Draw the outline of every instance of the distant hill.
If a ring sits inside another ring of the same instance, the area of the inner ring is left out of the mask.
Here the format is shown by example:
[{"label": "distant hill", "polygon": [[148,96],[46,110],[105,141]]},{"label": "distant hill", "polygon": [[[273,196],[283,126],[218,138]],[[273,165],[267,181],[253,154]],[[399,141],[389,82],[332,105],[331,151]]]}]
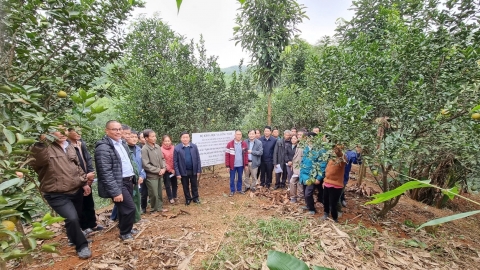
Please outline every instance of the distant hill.
[{"label": "distant hill", "polygon": [[[229,75],[233,73],[235,71],[237,71],[238,74],[239,68],[238,70],[238,66],[231,66],[226,68],[221,68],[221,71],[225,73],[225,75]],[[242,66],[242,71],[245,71],[246,69],[246,67],[244,66]]]}]

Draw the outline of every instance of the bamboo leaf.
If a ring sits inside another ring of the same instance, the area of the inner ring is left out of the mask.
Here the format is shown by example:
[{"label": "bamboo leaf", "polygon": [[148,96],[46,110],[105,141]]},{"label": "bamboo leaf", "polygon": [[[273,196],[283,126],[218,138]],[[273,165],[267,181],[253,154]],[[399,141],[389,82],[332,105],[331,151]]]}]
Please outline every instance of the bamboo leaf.
[{"label": "bamboo leaf", "polygon": [[309,269],[307,265],[302,261],[291,255],[281,252],[270,250],[269,252],[268,250],[267,263],[267,267],[271,270],[307,270]]},{"label": "bamboo leaf", "polygon": [[416,229],[417,231],[422,228],[424,227],[437,225],[448,222],[463,218],[480,213],[480,210],[475,210],[477,211],[471,211],[463,213],[453,215],[432,220],[421,225]]}]

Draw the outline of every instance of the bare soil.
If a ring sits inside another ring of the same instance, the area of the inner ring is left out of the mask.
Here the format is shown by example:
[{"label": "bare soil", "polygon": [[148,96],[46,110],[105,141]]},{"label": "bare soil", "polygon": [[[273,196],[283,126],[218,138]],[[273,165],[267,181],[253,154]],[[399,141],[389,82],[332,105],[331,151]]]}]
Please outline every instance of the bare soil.
[{"label": "bare soil", "polygon": [[[57,237],[47,242],[58,242],[59,254],[43,253],[34,259],[33,263],[26,265],[19,263],[12,269],[46,269],[50,270],[81,269],[219,269],[211,267],[213,259],[227,242],[235,244],[235,239],[229,238],[229,232],[235,225],[235,219],[239,217],[250,220],[269,219],[273,217],[296,220],[307,219],[311,237],[296,248],[304,250],[302,259],[310,265],[322,265],[338,269],[454,269],[458,268],[473,269],[478,267],[480,260],[480,224],[476,216],[462,219],[433,228],[428,232],[422,229],[416,232],[415,227],[431,219],[476,209],[474,204],[457,199],[450,203],[448,209],[437,209],[412,200],[404,195],[398,205],[383,219],[377,219],[374,213],[380,209],[380,205],[364,205],[370,199],[351,192],[346,193],[348,204],[338,225],[330,221],[323,222],[319,220],[323,208],[319,202],[316,206],[319,214],[309,216],[298,209],[301,204],[290,204],[286,190],[249,192],[245,195],[236,194],[232,197],[228,197],[229,189],[228,177],[223,167],[217,166],[217,173],[207,172],[202,175],[200,182],[200,192],[201,204],[185,206],[180,185],[179,190],[180,203],[173,205],[164,200],[164,205],[169,211],[164,214],[144,214],[141,222],[134,225],[140,232],[132,242],[120,242],[116,225],[108,220],[110,207],[98,211],[99,217],[106,225],[107,229],[90,237],[94,240],[91,245],[93,256],[87,260],[78,260],[73,247],[68,247],[64,230],[59,227]],[[245,253],[245,259],[222,264],[221,269],[251,269],[256,268]],[[366,184],[374,190],[379,191],[371,176],[367,174]],[[312,250],[317,245],[323,252]],[[348,185],[353,185],[357,182],[353,178]],[[479,197],[468,195],[472,199],[478,201]],[[354,177],[358,168],[354,167],[352,171]],[[277,251],[284,248],[276,246]]]}]

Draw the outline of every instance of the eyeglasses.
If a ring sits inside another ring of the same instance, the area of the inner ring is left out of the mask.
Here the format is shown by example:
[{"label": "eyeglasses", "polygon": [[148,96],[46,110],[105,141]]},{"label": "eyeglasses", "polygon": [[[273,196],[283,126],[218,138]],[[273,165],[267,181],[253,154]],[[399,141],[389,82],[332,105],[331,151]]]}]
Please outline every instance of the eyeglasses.
[{"label": "eyeglasses", "polygon": [[122,131],[122,128],[109,128],[109,130],[116,132],[118,132]]}]

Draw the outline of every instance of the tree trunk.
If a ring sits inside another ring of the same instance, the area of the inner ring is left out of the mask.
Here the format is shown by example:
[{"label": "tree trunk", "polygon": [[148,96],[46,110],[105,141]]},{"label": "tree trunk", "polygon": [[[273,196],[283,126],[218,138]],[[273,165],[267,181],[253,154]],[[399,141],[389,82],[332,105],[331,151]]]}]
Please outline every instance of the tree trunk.
[{"label": "tree trunk", "polygon": [[271,126],[272,120],[271,122],[272,118],[272,104],[271,106],[272,91],[269,91],[268,94],[268,99],[267,116],[267,125],[270,126]]},{"label": "tree trunk", "polygon": [[365,177],[366,170],[365,163],[362,162],[361,166],[360,164],[359,173],[358,184],[361,185],[363,181],[364,175]]}]

